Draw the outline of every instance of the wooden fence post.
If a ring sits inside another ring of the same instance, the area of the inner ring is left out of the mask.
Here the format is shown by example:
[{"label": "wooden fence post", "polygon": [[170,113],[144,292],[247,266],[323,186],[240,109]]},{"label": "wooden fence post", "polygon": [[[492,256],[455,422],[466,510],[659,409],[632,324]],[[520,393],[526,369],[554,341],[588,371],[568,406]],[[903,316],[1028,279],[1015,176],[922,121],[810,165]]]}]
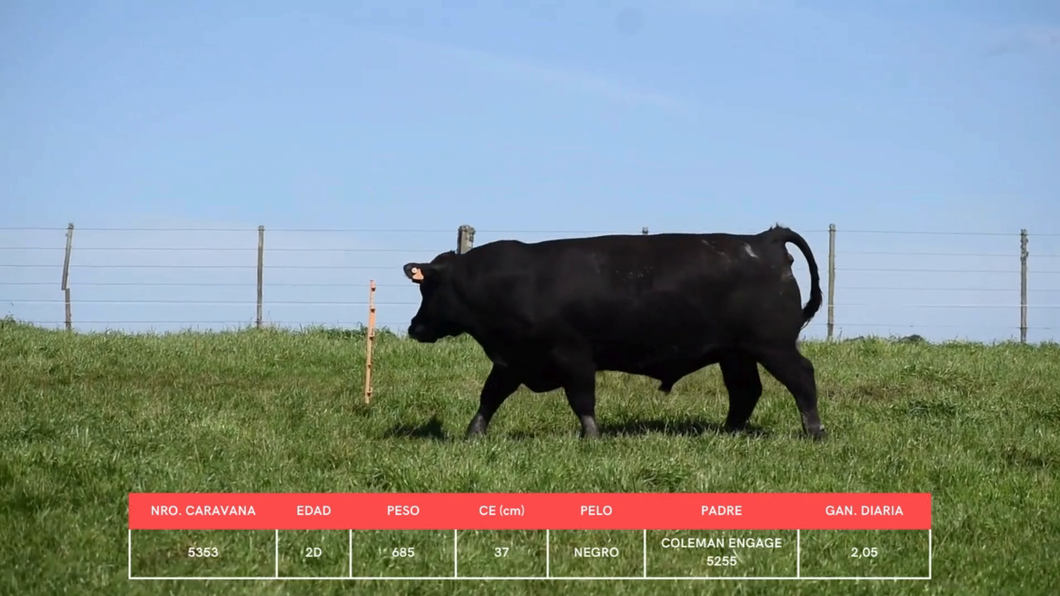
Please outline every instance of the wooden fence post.
[{"label": "wooden fence post", "polygon": [[474,244],[475,229],[469,225],[465,224],[458,227],[457,254],[463,254],[471,250]]},{"label": "wooden fence post", "polygon": [[256,327],[261,330],[263,323],[263,260],[264,238],[264,226],[259,224],[258,231],[257,264],[257,285],[256,308]]},{"label": "wooden fence post", "polygon": [[71,296],[68,283],[69,279],[69,270],[71,258],[73,231],[74,233],[74,223],[69,223],[67,228],[65,254],[63,267],[61,288],[64,292],[65,314],[65,327],[66,331],[72,331],[72,319]]},{"label": "wooden fence post", "polygon": [[827,339],[832,341],[834,330],[834,306],[835,284],[835,246],[836,228],[835,224],[829,224],[829,242],[828,265],[827,315]]},{"label": "wooden fence post", "polygon": [[376,311],[374,300],[376,285],[374,280],[370,280],[368,308],[369,308],[368,320],[366,334],[366,352],[365,379],[364,398],[365,404],[369,404],[372,393],[372,356],[375,337]]},{"label": "wooden fence post", "polygon": [[1020,235],[1020,254],[1021,276],[1020,301],[1020,333],[1021,343],[1027,343],[1028,321],[1028,258],[1029,254],[1028,249],[1028,233],[1026,229],[1022,229]]}]

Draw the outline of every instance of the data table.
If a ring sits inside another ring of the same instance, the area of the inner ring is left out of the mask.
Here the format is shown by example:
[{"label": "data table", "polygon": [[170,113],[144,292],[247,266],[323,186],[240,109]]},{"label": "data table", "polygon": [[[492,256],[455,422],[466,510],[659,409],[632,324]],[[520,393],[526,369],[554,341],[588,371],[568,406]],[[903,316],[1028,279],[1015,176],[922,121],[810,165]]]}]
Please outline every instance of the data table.
[{"label": "data table", "polygon": [[128,563],[130,580],[770,580],[931,580],[931,493],[129,493]]}]

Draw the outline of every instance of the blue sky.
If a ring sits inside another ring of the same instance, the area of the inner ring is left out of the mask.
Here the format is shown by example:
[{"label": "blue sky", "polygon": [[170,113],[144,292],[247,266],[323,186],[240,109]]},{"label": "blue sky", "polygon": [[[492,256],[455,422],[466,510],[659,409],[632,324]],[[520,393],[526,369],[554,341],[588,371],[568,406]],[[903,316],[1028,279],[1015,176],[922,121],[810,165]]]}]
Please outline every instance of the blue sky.
[{"label": "blue sky", "polygon": [[[528,240],[602,232],[719,231],[756,232],[780,221],[806,234],[823,269],[827,265],[829,223],[837,225],[836,332],[844,336],[917,333],[931,339],[1019,337],[1019,229],[1030,230],[1030,341],[1057,338],[1060,312],[1060,2],[797,2],[781,0],[691,0],[548,2],[69,2],[35,0],[0,4],[0,314],[51,325],[64,320],[60,279],[65,225],[76,223],[70,282],[76,328],[138,331],[245,324],[254,320],[256,226],[266,226],[265,319],[275,324],[355,325],[366,320],[367,280],[377,280],[378,322],[405,330],[419,295],[401,276],[400,265],[453,248],[460,223],[476,227],[476,245],[506,236]],[[822,337],[827,315],[823,308],[804,335]],[[805,296],[806,265],[798,258]]]}]

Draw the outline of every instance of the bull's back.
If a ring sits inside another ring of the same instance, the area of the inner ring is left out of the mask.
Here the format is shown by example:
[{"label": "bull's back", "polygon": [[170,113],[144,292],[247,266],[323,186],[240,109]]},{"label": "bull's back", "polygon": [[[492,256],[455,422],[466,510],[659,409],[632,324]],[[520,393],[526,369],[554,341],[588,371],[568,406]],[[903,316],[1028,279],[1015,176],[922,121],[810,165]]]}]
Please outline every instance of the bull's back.
[{"label": "bull's back", "polygon": [[749,320],[747,290],[763,277],[762,255],[741,252],[744,237],[731,235],[666,234],[651,236],[612,236],[525,244],[517,242],[492,243],[475,249],[467,257],[489,247],[478,255],[482,272],[491,271],[493,285],[507,297],[504,303],[513,330],[559,341],[576,342],[592,348],[601,367],[635,371],[676,358],[694,359],[728,341],[737,332],[742,320]]},{"label": "bull's back", "polygon": [[734,259],[721,253],[697,236],[671,235],[645,239],[633,238],[627,243],[618,242],[596,253],[596,275],[589,275],[560,291],[565,300],[564,320],[593,341],[594,348],[602,359],[620,368],[683,357],[696,357],[698,352],[711,350],[712,344],[726,341],[725,313],[731,311],[734,299],[740,291],[739,278],[743,275]]}]

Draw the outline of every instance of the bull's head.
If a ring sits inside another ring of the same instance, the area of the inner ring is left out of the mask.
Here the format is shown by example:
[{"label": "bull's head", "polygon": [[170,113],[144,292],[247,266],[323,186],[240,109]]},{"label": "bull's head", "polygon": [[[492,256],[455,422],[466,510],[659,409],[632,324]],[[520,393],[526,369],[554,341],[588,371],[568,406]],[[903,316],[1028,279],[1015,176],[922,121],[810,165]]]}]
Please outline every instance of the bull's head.
[{"label": "bull's head", "polygon": [[406,277],[419,286],[421,297],[420,307],[412,319],[408,331],[409,336],[414,340],[425,343],[431,343],[446,337],[455,337],[464,332],[464,327],[460,324],[462,308],[456,291],[454,287],[452,274],[453,260],[456,256],[454,252],[448,252],[440,255],[429,263],[406,263],[403,268]]}]

